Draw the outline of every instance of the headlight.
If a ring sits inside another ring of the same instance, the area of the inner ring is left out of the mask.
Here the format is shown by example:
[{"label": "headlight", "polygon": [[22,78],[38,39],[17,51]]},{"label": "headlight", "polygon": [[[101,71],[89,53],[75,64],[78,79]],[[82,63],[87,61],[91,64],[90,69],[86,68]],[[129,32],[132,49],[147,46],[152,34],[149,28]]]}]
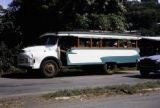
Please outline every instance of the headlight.
[{"label": "headlight", "polygon": [[29,57],[27,62],[30,64],[34,64],[35,63],[35,59],[31,58],[30,59]]}]

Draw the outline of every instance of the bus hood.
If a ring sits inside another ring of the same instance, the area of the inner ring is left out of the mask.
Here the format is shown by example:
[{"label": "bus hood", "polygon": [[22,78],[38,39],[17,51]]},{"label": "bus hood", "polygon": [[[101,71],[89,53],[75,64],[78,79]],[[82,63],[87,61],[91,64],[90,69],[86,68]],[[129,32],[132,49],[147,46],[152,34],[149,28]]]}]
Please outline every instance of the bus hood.
[{"label": "bus hood", "polygon": [[46,50],[46,47],[44,46],[34,46],[32,47],[27,47],[23,49],[25,52],[31,52],[44,51]]}]

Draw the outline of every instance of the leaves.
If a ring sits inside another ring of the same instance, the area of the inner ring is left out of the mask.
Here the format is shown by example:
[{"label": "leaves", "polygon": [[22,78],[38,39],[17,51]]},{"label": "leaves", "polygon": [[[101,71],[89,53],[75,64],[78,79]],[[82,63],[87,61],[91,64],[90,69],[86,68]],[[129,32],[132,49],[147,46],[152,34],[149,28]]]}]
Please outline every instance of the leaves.
[{"label": "leaves", "polygon": [[20,25],[21,28],[24,35],[26,35],[28,39],[30,39],[29,35],[35,36],[35,37],[39,36],[36,34],[39,34],[50,31],[57,31],[75,29],[85,29],[114,30],[119,31],[126,29],[126,24],[125,20],[123,20],[120,20],[123,22],[115,24],[114,26],[119,26],[114,29],[110,28],[110,25],[112,25],[110,20],[108,20],[107,16],[110,17],[109,13],[110,14],[116,15],[113,17],[117,17],[118,18],[111,18],[113,23],[117,21],[113,21],[119,19],[119,17],[123,17],[123,19],[124,19],[124,14],[126,10],[122,3],[117,0],[66,0],[33,0],[14,0],[11,6],[11,8],[16,7],[16,8],[20,7],[19,8],[15,13],[16,13],[15,18],[16,16],[16,24]]},{"label": "leaves", "polygon": [[157,25],[158,22],[160,22],[160,13],[159,15],[160,8],[160,4],[158,4],[154,1],[152,0],[148,0],[142,3],[135,2],[131,2],[127,4],[126,5],[128,12],[126,14],[128,22],[128,23],[132,23],[132,29],[139,30],[141,31],[142,35],[158,35],[160,34],[160,30],[159,33],[157,31],[159,27]]}]

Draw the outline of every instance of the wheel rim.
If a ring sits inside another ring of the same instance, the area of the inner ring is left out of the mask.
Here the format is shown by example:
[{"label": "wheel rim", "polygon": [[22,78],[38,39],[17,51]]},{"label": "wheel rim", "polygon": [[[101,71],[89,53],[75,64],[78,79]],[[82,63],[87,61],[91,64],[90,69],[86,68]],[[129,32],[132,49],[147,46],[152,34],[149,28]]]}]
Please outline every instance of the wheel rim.
[{"label": "wheel rim", "polygon": [[107,69],[108,73],[111,73],[112,75],[113,71],[113,66],[109,65],[108,64]]},{"label": "wheel rim", "polygon": [[113,64],[105,64],[104,67],[106,73],[109,74],[113,74],[115,71],[116,66]]},{"label": "wheel rim", "polygon": [[44,68],[44,70],[46,73],[47,74],[54,74],[56,70],[55,64],[54,66],[52,63],[47,63]]},{"label": "wheel rim", "polygon": [[107,67],[109,71],[112,71],[113,67],[114,66],[108,65]]}]

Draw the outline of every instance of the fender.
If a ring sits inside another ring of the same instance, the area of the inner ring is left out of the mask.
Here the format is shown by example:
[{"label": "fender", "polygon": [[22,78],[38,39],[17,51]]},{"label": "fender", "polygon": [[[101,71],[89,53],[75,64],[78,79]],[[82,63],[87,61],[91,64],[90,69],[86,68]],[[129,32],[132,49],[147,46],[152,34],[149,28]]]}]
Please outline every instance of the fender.
[{"label": "fender", "polygon": [[46,60],[53,60],[57,63],[59,68],[63,67],[62,66],[62,62],[55,57],[51,56],[47,56],[49,57],[45,57],[42,61],[40,66],[41,68],[42,63]]}]

